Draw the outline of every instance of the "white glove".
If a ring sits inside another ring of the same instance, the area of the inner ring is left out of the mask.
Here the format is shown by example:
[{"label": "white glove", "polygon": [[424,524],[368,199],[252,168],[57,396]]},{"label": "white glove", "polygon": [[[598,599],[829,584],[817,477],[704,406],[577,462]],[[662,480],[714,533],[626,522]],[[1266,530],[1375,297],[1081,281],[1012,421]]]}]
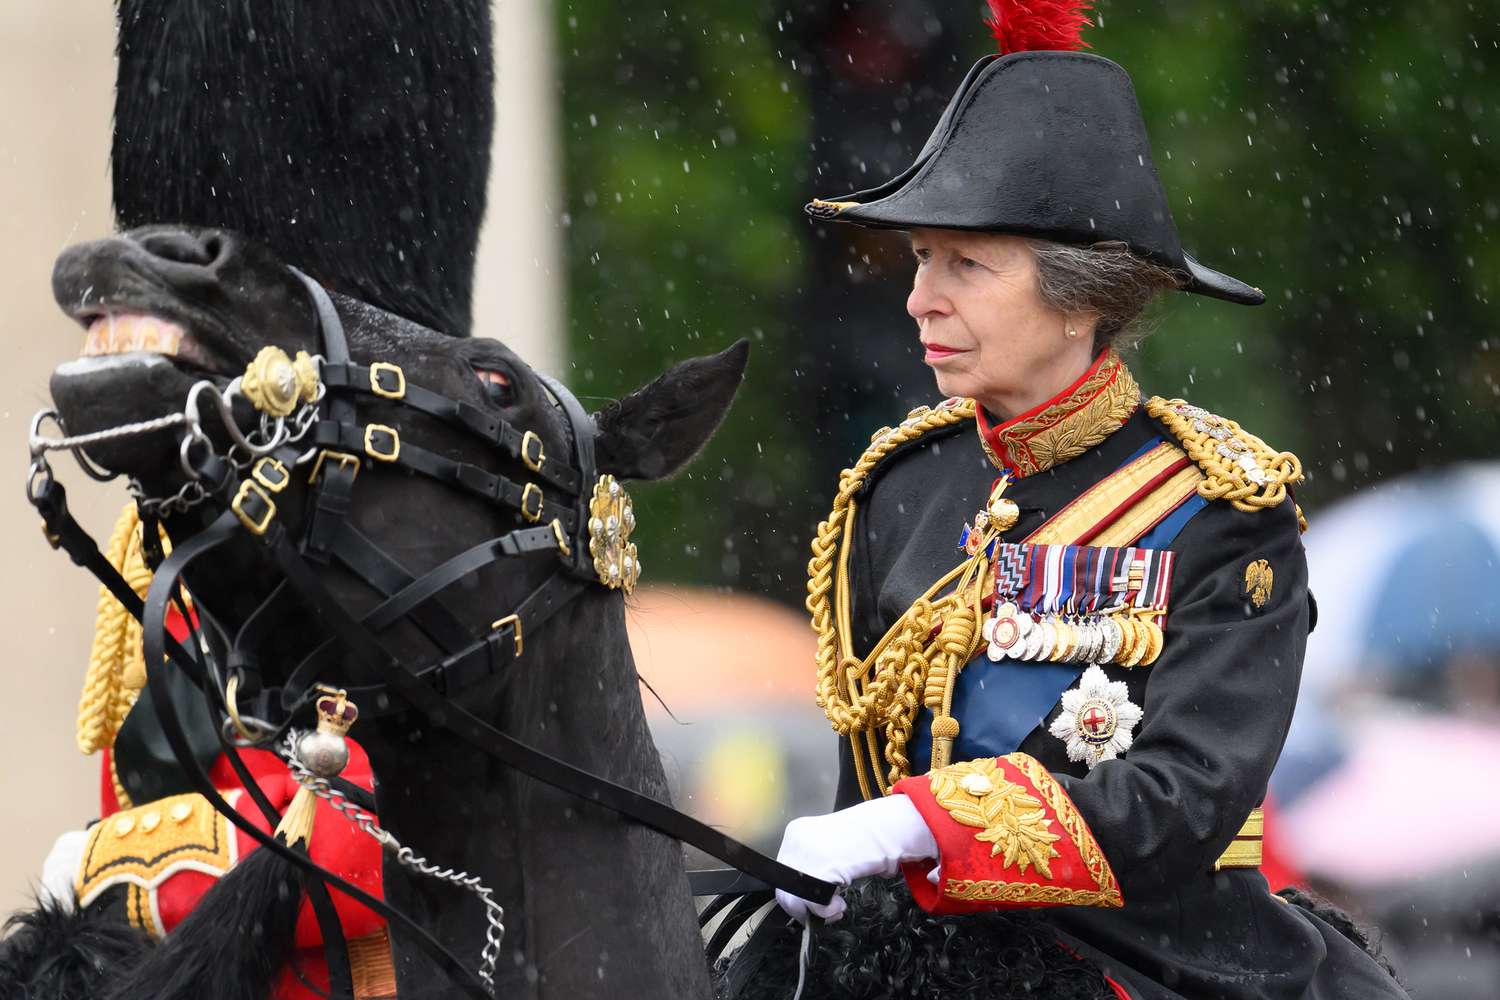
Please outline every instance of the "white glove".
[{"label": "white glove", "polygon": [[[895,874],[900,863],[938,858],[937,842],[909,798],[902,794],[892,794],[825,815],[798,818],[787,825],[777,860],[810,875],[842,885],[867,876]],[[832,922],[841,918],[847,905],[839,894],[829,904],[816,904],[779,890],[775,893],[778,904],[793,918],[806,924],[809,912]]]},{"label": "white glove", "polygon": [[39,902],[54,901],[66,912],[76,909],[75,884],[89,836],[89,831],[68,831],[58,837],[43,863],[38,895]]}]

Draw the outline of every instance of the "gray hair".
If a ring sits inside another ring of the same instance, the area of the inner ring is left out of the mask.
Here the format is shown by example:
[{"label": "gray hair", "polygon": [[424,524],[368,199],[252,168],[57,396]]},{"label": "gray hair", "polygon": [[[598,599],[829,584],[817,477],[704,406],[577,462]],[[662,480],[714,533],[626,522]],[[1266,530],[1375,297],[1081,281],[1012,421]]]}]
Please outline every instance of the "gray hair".
[{"label": "gray hair", "polygon": [[1145,309],[1160,292],[1183,288],[1189,279],[1185,273],[1150,261],[1131,253],[1124,242],[1103,242],[1090,245],[1073,245],[1038,239],[1026,239],[1036,262],[1040,295],[1046,304],[1064,313],[1095,313],[1099,316],[1094,335],[1094,350],[1109,346],[1124,350],[1135,346],[1150,333],[1150,323],[1144,318]]}]

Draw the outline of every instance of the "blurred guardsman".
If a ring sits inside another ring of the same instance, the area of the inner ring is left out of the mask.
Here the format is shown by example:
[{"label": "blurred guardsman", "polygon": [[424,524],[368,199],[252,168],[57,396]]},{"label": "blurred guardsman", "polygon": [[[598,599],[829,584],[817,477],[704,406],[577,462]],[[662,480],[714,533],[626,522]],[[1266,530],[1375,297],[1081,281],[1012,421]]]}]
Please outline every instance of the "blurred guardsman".
[{"label": "blurred guardsman", "polygon": [[[1358,944],[1302,906],[1272,895],[1261,872],[1262,800],[1293,712],[1306,639],[1314,616],[1292,487],[1303,475],[1298,459],[1193,403],[1144,394],[1119,353],[1139,337],[1138,316],[1159,291],[1181,290],[1250,306],[1264,301],[1262,291],[1197,262],[1182,249],[1128,74],[1112,61],[1076,51],[1086,3],[990,3],[1001,51],[971,68],[913,165],[883,186],[809,204],[812,217],[908,232],[916,268],[908,309],[944,401],[877,432],[860,461],[842,474],[837,498],[813,545],[808,604],[819,637],[817,698],[843,740],[839,812],[796,820],[786,830],[781,860],[836,882],[901,870],[916,900],[934,914],[1044,906],[1062,941],[1102,965],[1126,997],[1405,997],[1399,985]],[[782,895],[788,913],[837,919],[844,901],[824,907]]]}]

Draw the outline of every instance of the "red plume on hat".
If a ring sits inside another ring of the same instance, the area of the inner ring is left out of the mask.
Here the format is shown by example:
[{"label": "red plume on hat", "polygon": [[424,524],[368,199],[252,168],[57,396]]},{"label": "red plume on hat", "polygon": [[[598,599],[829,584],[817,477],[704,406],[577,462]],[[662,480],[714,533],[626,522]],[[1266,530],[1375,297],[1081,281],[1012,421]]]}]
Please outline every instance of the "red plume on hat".
[{"label": "red plume on hat", "polygon": [[1089,46],[1081,40],[1082,28],[1093,25],[1086,15],[1092,5],[1090,0],[987,0],[991,16],[986,22],[991,29],[1001,54],[1035,50],[1075,50]]}]

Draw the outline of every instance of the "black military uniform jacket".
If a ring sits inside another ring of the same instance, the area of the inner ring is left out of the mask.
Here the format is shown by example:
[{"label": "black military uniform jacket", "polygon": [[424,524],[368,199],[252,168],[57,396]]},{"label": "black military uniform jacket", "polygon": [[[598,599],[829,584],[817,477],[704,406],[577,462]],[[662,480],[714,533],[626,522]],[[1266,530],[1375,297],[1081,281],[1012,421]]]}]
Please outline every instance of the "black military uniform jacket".
[{"label": "black military uniform jacket", "polygon": [[[1405,996],[1366,953],[1309,912],[1272,895],[1257,867],[1215,867],[1262,799],[1292,717],[1307,635],[1314,615],[1299,527],[1300,512],[1290,497],[1264,508],[1217,498],[1201,505],[1169,543],[1176,559],[1160,657],[1143,668],[1102,667],[1111,681],[1123,681],[1142,716],[1126,753],[1093,766],[1069,759],[1066,742],[1048,730],[1064,709],[1058,702],[1017,745],[982,748],[985,754],[1019,753],[1016,759],[1064,789],[1084,827],[1079,844],[1097,845],[1119,885],[1111,907],[1063,905],[1043,911],[1082,951],[1099,960],[1132,995],[1145,998],[1369,998]],[[989,499],[999,463],[1014,476],[1004,494],[1019,507],[1019,519],[1001,538],[1018,542],[1157,438],[1179,442],[1184,422],[1155,420],[1126,372],[1123,379],[1132,397],[1112,412],[1073,388],[1027,415],[1026,426],[1045,430],[1028,440],[1007,442],[1008,424],[978,434],[974,418],[922,435],[885,456],[864,478],[847,558],[849,632],[858,654],[870,648],[961,555],[959,533]],[[852,755],[860,740],[843,739],[839,808],[861,801]],[[1197,447],[1209,493],[1235,474],[1204,452]],[[925,783],[926,760],[912,759],[913,782]],[[1005,699],[1005,690],[988,690],[980,697]],[[1154,399],[1151,412],[1174,414]]]}]

